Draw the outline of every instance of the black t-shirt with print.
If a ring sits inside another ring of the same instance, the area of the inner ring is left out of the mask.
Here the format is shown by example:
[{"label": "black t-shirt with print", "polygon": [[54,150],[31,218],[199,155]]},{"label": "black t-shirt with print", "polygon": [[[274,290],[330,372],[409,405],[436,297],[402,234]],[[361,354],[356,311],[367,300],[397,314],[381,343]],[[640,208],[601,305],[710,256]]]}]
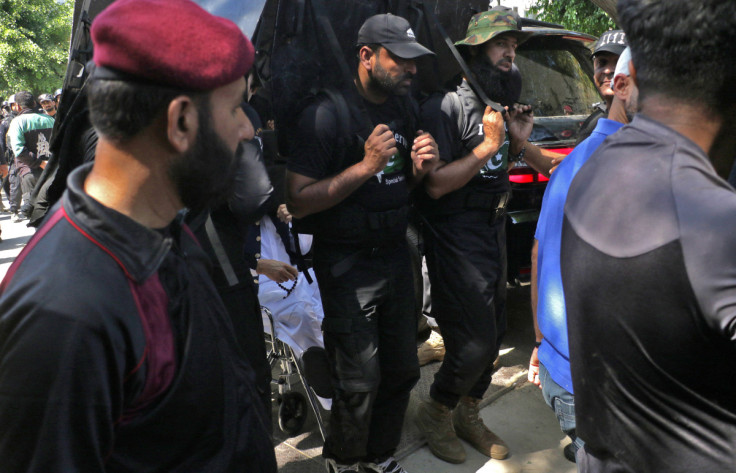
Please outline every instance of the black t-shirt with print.
[{"label": "black t-shirt with print", "polygon": [[[426,131],[432,134],[438,144],[441,160],[449,163],[461,159],[471,153],[483,140],[483,117],[485,106],[472,91],[464,80],[455,91],[429,99],[422,107],[421,119]],[[463,188],[435,201],[434,205],[443,205],[442,202],[453,198],[453,194],[466,191],[471,187],[481,192],[494,193],[508,192],[510,188],[508,176],[508,156],[509,138],[507,133],[504,143],[497,153],[487,163]]]},{"label": "black t-shirt with print", "polygon": [[[355,113],[366,113],[373,127],[384,123],[393,131],[398,152],[390,158],[384,170],[372,177],[341,203],[320,213],[330,225],[324,225],[314,234],[323,240],[345,240],[342,229],[336,228],[337,217],[352,214],[345,219],[350,220],[358,213],[378,213],[407,208],[409,191],[407,177],[412,168],[410,152],[415,133],[418,112],[410,98],[393,96],[382,104],[373,104],[361,98],[365,112],[359,111],[357,107],[352,107],[351,123],[342,129],[351,130],[347,138],[338,136],[340,132],[337,125],[338,113],[335,104],[325,96],[317,100],[303,111],[300,117],[295,141],[298,145],[288,160],[287,169],[292,172],[318,180],[339,174],[343,170],[362,160],[364,156],[364,143],[373,129],[368,130],[366,125],[361,132],[357,132],[361,127],[354,124],[362,118],[355,117]],[[406,225],[405,218],[400,218],[390,233],[402,234]]]}]

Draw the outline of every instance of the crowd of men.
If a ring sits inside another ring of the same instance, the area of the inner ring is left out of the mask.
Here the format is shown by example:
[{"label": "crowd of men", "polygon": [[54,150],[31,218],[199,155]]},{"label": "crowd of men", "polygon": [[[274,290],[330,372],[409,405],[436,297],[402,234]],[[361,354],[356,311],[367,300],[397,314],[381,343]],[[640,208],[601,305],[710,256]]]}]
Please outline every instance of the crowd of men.
[{"label": "crowd of men", "polygon": [[9,202],[9,209],[0,202],[0,212],[13,214],[15,223],[29,219],[31,206],[31,194],[50,154],[49,146],[56,113],[61,99],[61,89],[57,89],[53,96],[49,94],[40,94],[36,100],[30,91],[20,91],[10,96],[7,101],[2,102],[0,129],[0,175],[3,189]]},{"label": "crowd of men", "polygon": [[[550,177],[535,237],[532,294],[536,341],[528,373],[572,440],[564,454],[583,472],[729,472],[736,466],[736,279],[734,275],[736,194],[709,162],[734,158],[736,13],[728,2],[704,0],[695,7],[684,0],[619,0],[621,29],[603,34],[593,49],[594,80],[605,102],[587,123],[591,133],[565,158],[529,143],[534,119],[530,105],[519,105],[513,65],[517,47],[528,38],[516,15],[500,7],[471,16],[465,37],[455,44],[470,70],[457,87],[418,104],[410,92],[419,57],[435,54],[417,40],[407,19],[385,13],[367,18],[356,35],[354,82],[339,93],[319,94],[298,113],[294,149],[286,164],[283,214],[295,218],[295,229],[312,233],[312,272],[245,253],[245,234],[273,190],[258,159],[253,110],[242,104],[255,49],[234,23],[212,15],[188,0],[117,0],[97,16],[91,26],[95,68],[86,85],[90,123],[98,139],[93,161],[71,172],[66,190],[0,284],[0,465],[8,472],[65,471],[276,471],[270,428],[270,404],[260,312],[246,263],[279,284],[315,274],[321,295],[323,338],[330,378],[331,413],[323,453],[328,473],[406,473],[395,457],[412,388],[419,378],[414,274],[407,235],[410,218],[423,237],[432,309],[447,352],[415,419],[433,454],[450,464],[466,461],[464,441],[489,458],[504,460],[510,447],[482,421],[479,410],[506,328],[505,211],[509,198],[508,168],[521,159]],[[17,92],[7,134],[24,197],[43,164],[43,130],[53,127],[53,97],[42,95],[40,112],[31,93]],[[287,229],[281,228],[283,252],[294,251]],[[480,92],[501,105],[495,109],[483,102]]]}]

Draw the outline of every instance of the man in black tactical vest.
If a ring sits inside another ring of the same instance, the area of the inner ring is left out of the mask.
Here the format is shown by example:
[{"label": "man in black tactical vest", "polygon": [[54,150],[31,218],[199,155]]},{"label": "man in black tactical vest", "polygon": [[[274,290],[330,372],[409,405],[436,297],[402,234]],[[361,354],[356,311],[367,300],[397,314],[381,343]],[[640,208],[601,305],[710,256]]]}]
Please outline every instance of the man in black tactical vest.
[{"label": "man in black tactical vest", "polygon": [[539,172],[548,173],[556,156],[527,142],[533,123],[530,107],[515,104],[512,70],[516,47],[529,35],[520,31],[517,17],[505,9],[495,9],[472,16],[466,38],[455,44],[462,48],[470,69],[487,96],[507,107],[506,120],[480,100],[465,78],[455,91],[429,99],[422,108],[422,117],[428,130],[437,140],[440,152],[440,164],[431,170],[417,194],[417,206],[424,218],[423,230],[431,289],[432,311],[444,338],[446,353],[430,391],[430,400],[419,407],[417,422],[435,456],[449,462],[460,463],[467,457],[458,437],[463,438],[480,452],[495,459],[506,459],[509,451],[505,443],[485,426],[479,416],[479,403],[491,381],[493,366],[506,326],[505,302],[506,293],[505,208],[509,198],[510,185],[507,170],[511,162],[524,159]]},{"label": "man in black tactical vest", "polygon": [[[287,163],[287,206],[296,219],[309,215],[314,227],[313,262],[324,305],[323,333],[335,392],[328,434],[323,451],[328,472],[355,472],[361,470],[404,472],[392,456],[398,444],[411,389],[419,378],[412,274],[406,240],[409,189],[438,161],[437,145],[429,134],[417,130],[418,113],[416,105],[407,94],[416,71],[415,58],[433,53],[418,43],[406,19],[387,14],[370,17],[359,30],[357,45],[358,63],[353,85],[343,94],[321,94],[300,116],[296,142],[300,145]],[[341,136],[340,127],[347,127],[351,132]]]}]

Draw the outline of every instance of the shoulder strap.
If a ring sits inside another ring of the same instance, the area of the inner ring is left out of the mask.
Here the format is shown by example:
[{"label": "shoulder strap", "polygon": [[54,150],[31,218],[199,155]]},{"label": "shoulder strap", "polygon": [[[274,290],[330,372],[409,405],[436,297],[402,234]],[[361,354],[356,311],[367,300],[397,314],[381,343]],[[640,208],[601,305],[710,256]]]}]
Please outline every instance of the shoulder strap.
[{"label": "shoulder strap", "polygon": [[208,214],[205,223],[205,229],[218,261],[228,283],[231,287],[238,284],[238,279],[225,249],[220,239],[210,215]]}]

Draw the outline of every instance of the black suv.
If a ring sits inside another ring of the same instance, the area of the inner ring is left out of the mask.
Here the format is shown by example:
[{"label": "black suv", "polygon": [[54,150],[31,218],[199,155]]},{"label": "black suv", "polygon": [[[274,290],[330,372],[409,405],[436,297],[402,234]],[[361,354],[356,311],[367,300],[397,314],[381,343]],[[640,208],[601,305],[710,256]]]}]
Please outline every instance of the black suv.
[{"label": "black suv", "polygon": [[[522,75],[522,90],[519,102],[532,105],[535,119],[530,141],[541,147],[565,154],[569,153],[576,142],[580,125],[592,111],[592,105],[602,99],[592,80],[593,72],[590,47],[597,38],[592,36],[549,26],[545,27],[533,26],[522,29],[535,34],[517,49],[515,62]],[[509,170],[512,192],[508,210],[507,229],[508,280],[512,284],[528,283],[530,275],[530,255],[539,212],[548,179],[522,162]]]}]

